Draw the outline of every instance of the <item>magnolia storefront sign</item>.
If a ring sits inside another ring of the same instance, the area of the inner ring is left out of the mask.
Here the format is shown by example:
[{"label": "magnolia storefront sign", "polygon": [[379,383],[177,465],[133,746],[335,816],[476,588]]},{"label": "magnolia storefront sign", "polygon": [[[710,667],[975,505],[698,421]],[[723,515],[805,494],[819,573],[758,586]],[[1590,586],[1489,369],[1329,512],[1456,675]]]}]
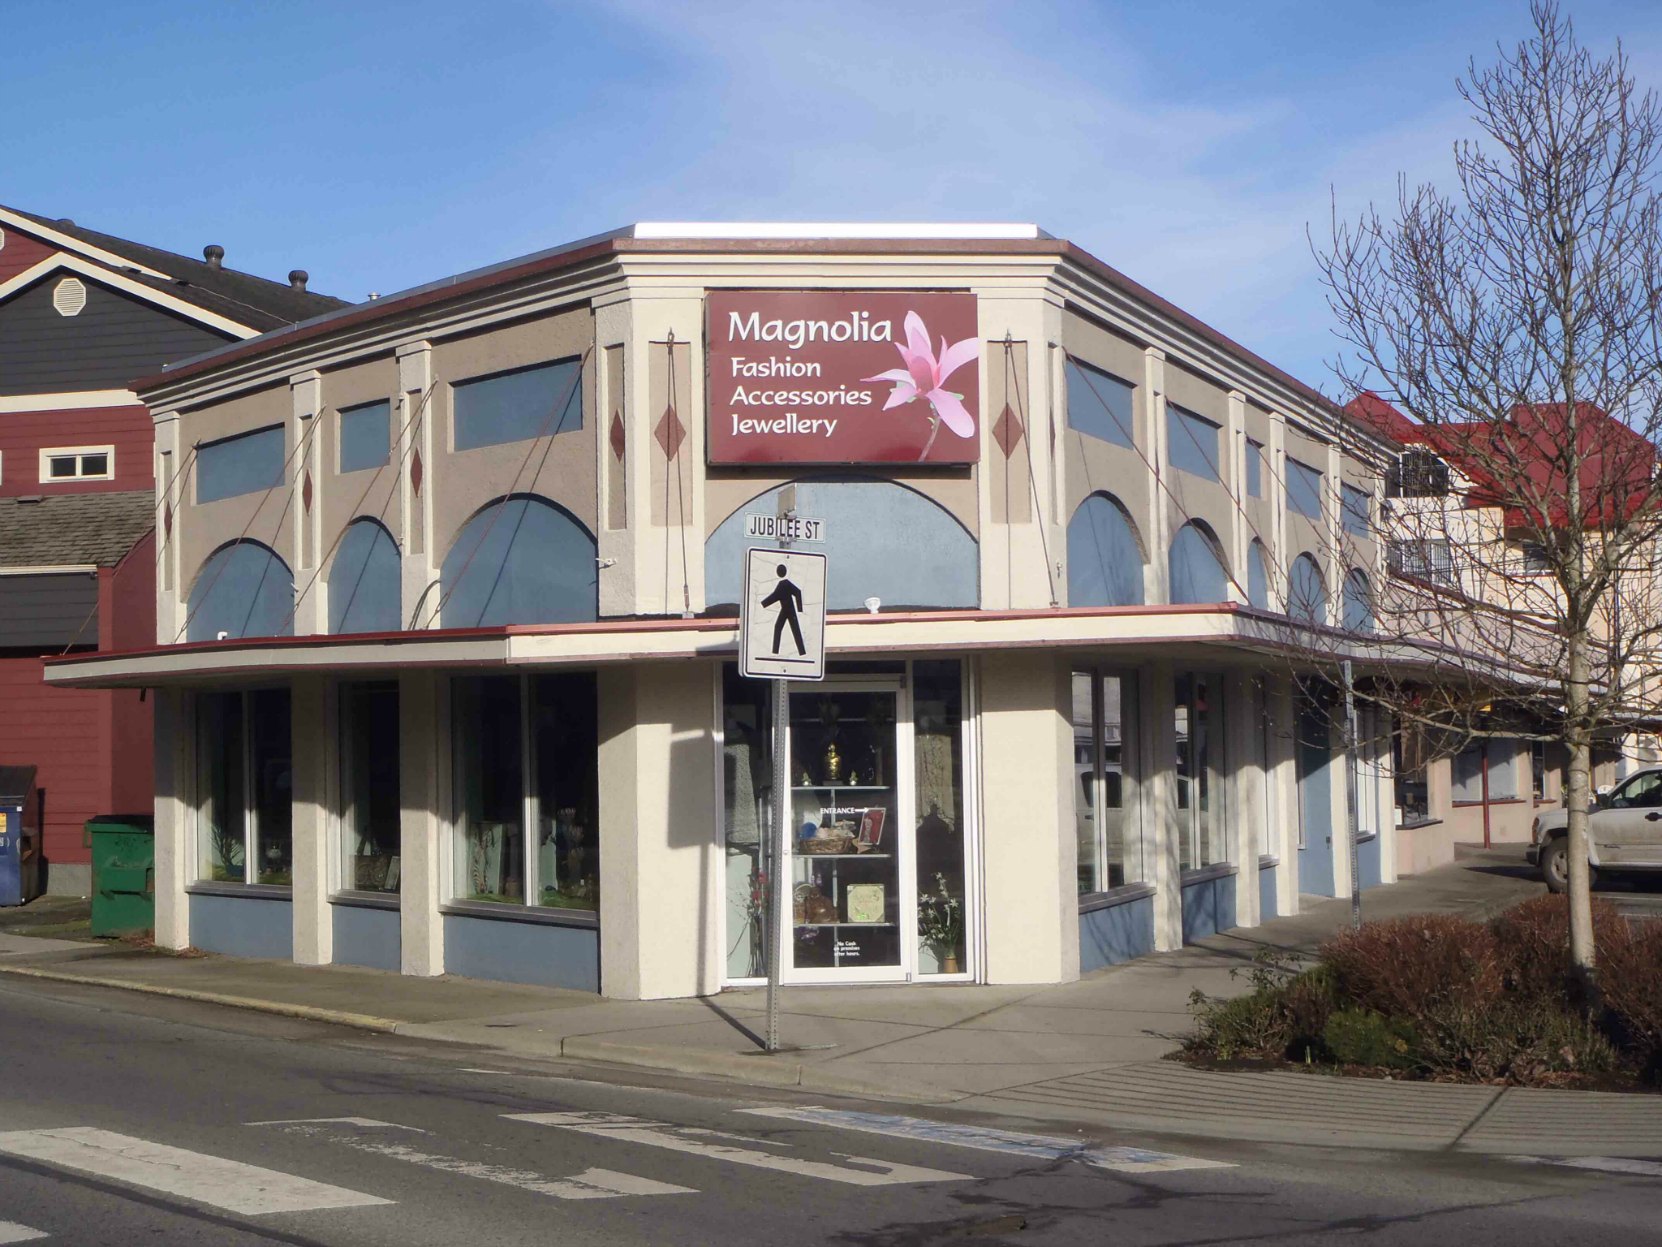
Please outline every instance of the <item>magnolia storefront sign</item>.
[{"label": "magnolia storefront sign", "polygon": [[726,291],[706,297],[711,464],[970,464],[978,459],[980,422],[979,355],[976,295],[959,293]]}]

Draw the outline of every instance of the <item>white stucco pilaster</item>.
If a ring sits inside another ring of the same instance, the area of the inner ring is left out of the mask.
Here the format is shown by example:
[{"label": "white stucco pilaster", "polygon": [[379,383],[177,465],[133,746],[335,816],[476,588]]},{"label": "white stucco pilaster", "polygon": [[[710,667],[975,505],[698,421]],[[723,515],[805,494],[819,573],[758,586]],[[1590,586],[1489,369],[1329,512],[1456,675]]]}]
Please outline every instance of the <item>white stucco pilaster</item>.
[{"label": "white stucco pilaster", "polygon": [[1343,583],[1345,571],[1342,542],[1342,503],[1343,457],[1338,444],[1331,442],[1327,444],[1323,489],[1323,524],[1326,548],[1322,560],[1322,571],[1328,595],[1328,618],[1336,626],[1343,623]]},{"label": "white stucco pilaster", "polygon": [[1271,537],[1274,545],[1269,572],[1269,592],[1271,609],[1285,611],[1288,598],[1289,571],[1286,424],[1285,414],[1271,409],[1269,416],[1268,466],[1271,478],[1267,484],[1271,516]]},{"label": "white stucco pilaster", "polygon": [[299,964],[322,965],[333,961],[333,929],[329,896],[331,889],[331,828],[328,769],[333,743],[327,708],[328,688],[322,676],[297,677],[291,684],[292,880],[293,960]]},{"label": "white stucco pilaster", "polygon": [[295,563],[296,592],[307,589],[294,608],[293,630],[296,635],[313,635],[327,632],[327,587],[325,578],[317,574],[322,542],[321,519],[325,486],[321,450],[324,435],[321,374],[312,369],[289,377],[291,405],[290,439],[296,451],[292,463],[293,502],[290,515]]},{"label": "white stucco pilaster", "polygon": [[449,829],[448,734],[445,729],[444,676],[429,670],[402,670],[399,675],[401,823],[400,849],[401,873],[400,891],[401,969],[405,975],[433,976],[444,973],[443,922],[439,907],[444,897],[445,863]]},{"label": "white stucco pilaster", "polygon": [[[631,409],[632,392],[642,385],[644,374],[629,370],[634,329],[630,303],[620,291],[595,306],[595,358],[597,435],[595,441],[598,498],[597,559],[598,611],[601,618],[635,613],[638,565],[634,556],[638,527],[651,510],[642,508],[649,500],[638,492],[638,479],[631,478],[629,466],[638,442],[649,436]],[[609,527],[611,465],[614,455],[610,428],[614,413],[621,414],[624,426],[623,528]],[[608,352],[620,349],[625,365],[615,393],[608,366]]]},{"label": "white stucco pilaster", "polygon": [[1157,889],[1154,905],[1156,951],[1172,950],[1183,946],[1180,850],[1183,831],[1179,816],[1175,767],[1176,745],[1173,665],[1168,660],[1148,664],[1139,671],[1140,690],[1139,711],[1143,739],[1147,741],[1147,797],[1144,805],[1146,848],[1152,868],[1151,881]]},{"label": "white stucco pilaster", "polygon": [[1231,600],[1244,602],[1247,579],[1248,550],[1251,534],[1243,508],[1246,491],[1246,467],[1247,437],[1245,425],[1246,397],[1240,390],[1230,390],[1227,399],[1225,485],[1234,504],[1229,513],[1230,531],[1224,535],[1231,574],[1229,589]]},{"label": "white stucco pilaster", "polygon": [[[432,540],[433,430],[438,424],[438,411],[444,398],[433,384],[432,347],[428,341],[417,341],[396,347],[399,383],[399,400],[393,416],[398,439],[392,450],[392,461],[399,467],[398,498],[401,534],[401,619],[410,629],[438,626],[437,604],[440,597],[437,564]],[[422,466],[420,490],[416,490],[414,466],[418,461]]]},{"label": "white stucco pilaster", "polygon": [[1255,926],[1259,923],[1258,850],[1260,832],[1267,833],[1264,823],[1264,780],[1258,737],[1261,727],[1255,715],[1251,673],[1233,670],[1224,676],[1226,727],[1225,759],[1232,782],[1228,786],[1229,859],[1237,865],[1235,906],[1236,926]]},{"label": "white stucco pilaster", "polygon": [[1296,745],[1293,685],[1291,678],[1283,675],[1270,679],[1268,687],[1271,727],[1268,737],[1273,833],[1264,851],[1279,859],[1275,868],[1277,907],[1276,917],[1298,913],[1299,880],[1298,871],[1298,827],[1300,812],[1294,749]]},{"label": "white stucco pilaster", "polygon": [[1145,571],[1145,600],[1152,604],[1164,604],[1170,601],[1169,552],[1173,528],[1168,490],[1170,474],[1165,384],[1166,355],[1161,349],[1151,347],[1144,350],[1144,381],[1147,395],[1148,447],[1152,470],[1148,475],[1148,523],[1146,529],[1150,545]]},{"label": "white stucco pilaster", "polygon": [[190,946],[189,898],[185,889],[194,876],[195,859],[194,777],[193,757],[194,745],[192,695],[176,689],[160,688],[149,693],[154,706],[154,879],[155,911],[154,940],[159,947],[178,950]]},{"label": "white stucco pilaster", "polygon": [[159,644],[173,644],[183,629],[189,586],[181,584],[178,530],[181,509],[188,501],[194,467],[189,451],[181,446],[180,420],[176,411],[160,411],[154,414],[156,506],[155,527],[159,547],[156,586],[156,639]]}]

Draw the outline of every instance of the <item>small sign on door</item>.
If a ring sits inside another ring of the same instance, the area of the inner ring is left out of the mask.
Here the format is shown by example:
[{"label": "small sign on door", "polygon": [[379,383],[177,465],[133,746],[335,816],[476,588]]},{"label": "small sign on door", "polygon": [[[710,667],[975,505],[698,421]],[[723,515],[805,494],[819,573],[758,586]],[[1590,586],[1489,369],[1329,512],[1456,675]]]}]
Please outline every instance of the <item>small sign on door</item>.
[{"label": "small sign on door", "polygon": [[750,549],[746,553],[741,629],[740,669],[745,677],[817,681],[824,679],[827,556],[790,550]]}]

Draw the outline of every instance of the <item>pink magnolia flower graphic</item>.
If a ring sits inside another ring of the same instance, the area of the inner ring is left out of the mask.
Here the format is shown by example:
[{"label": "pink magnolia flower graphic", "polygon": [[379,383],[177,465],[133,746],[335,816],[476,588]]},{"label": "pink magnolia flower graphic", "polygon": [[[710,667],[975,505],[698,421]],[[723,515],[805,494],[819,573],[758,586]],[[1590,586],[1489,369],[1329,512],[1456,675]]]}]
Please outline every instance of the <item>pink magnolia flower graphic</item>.
[{"label": "pink magnolia flower graphic", "polygon": [[905,366],[862,379],[867,382],[891,382],[893,387],[883,411],[922,398],[931,408],[930,430],[919,460],[927,458],[941,423],[960,437],[969,438],[975,435],[975,420],[962,403],[962,394],[946,390],[943,385],[954,372],[977,357],[980,342],[974,337],[949,345],[943,334],[939,356],[932,350],[926,325],[915,311],[908,311],[904,322],[907,344],[895,344]]}]

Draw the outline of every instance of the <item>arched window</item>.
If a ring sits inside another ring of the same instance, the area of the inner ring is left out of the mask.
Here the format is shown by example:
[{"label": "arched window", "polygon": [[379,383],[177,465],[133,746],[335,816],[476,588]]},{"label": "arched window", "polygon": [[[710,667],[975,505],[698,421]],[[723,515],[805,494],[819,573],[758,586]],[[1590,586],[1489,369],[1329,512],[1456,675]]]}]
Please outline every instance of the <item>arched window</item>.
[{"label": "arched window", "polygon": [[1342,587],[1343,609],[1343,624],[1346,630],[1356,632],[1373,632],[1376,622],[1371,587],[1367,576],[1361,569],[1353,569],[1346,576]]},{"label": "arched window", "polygon": [[1169,551],[1170,603],[1178,604],[1223,602],[1228,600],[1227,575],[1214,538],[1206,527],[1195,520],[1183,525],[1174,537]]},{"label": "arched window", "polygon": [[[824,520],[825,542],[807,548],[826,553],[830,560],[827,607],[832,610],[860,610],[865,597],[879,598],[883,608],[971,608],[979,605],[979,549],[975,538],[954,515],[918,491],[890,481],[847,477],[802,479],[782,488],[794,488],[796,512]],[[746,515],[777,515],[780,491],[777,487],[743,504],[717,527],[705,544],[705,595],[708,608],[736,608],[742,596],[743,550],[773,543],[745,537]]]},{"label": "arched window", "polygon": [[1308,554],[1300,554],[1290,566],[1288,614],[1298,621],[1323,625],[1327,624],[1326,588],[1319,568],[1314,558]]},{"label": "arched window", "polygon": [[253,540],[239,539],[217,549],[205,560],[196,577],[187,602],[187,641],[215,640],[223,633],[229,638],[293,635],[294,585],[292,573],[286,563],[270,548]]},{"label": "arched window", "polygon": [[514,495],[486,505],[464,524],[446,555],[441,570],[441,627],[473,627],[591,621],[597,619],[597,574],[595,538],[564,510],[545,500],[527,495]]},{"label": "arched window", "polygon": [[1254,539],[1249,546],[1247,565],[1247,596],[1249,604],[1260,609],[1269,609],[1269,586],[1268,563],[1264,545],[1260,540]]},{"label": "arched window", "polygon": [[1068,524],[1068,602],[1074,607],[1139,605],[1144,603],[1144,554],[1128,511],[1109,494],[1097,493],[1085,498]]},{"label": "arched window", "polygon": [[349,523],[331,564],[328,580],[329,631],[334,634],[395,631],[400,629],[400,563],[397,545],[389,532],[373,518],[360,518]]}]

